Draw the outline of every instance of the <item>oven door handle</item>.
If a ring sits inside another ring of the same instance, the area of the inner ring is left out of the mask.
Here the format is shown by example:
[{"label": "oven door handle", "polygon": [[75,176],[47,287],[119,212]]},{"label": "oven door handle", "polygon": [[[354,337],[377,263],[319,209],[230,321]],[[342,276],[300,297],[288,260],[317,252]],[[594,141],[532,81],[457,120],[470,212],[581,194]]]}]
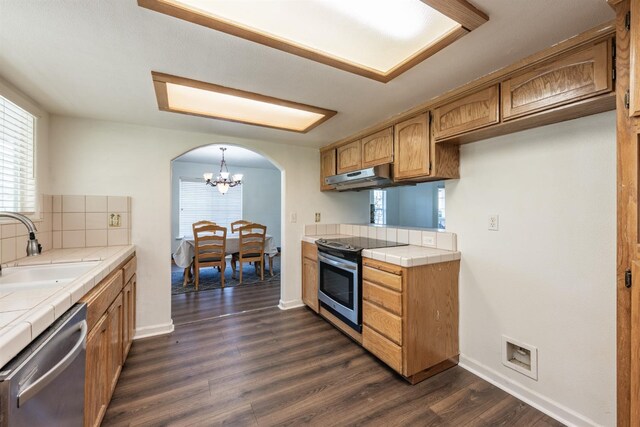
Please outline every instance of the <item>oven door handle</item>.
[{"label": "oven door handle", "polygon": [[321,261],[338,268],[346,270],[357,271],[357,264],[347,263],[341,261],[337,258],[335,259],[324,254],[318,253],[318,259]]}]

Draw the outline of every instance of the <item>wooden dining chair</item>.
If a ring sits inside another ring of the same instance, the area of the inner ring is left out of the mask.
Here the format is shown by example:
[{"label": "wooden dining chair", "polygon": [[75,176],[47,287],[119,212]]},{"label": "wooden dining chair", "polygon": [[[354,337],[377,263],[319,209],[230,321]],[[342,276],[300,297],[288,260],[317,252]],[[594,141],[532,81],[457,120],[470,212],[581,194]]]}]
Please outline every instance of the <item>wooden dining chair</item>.
[{"label": "wooden dining chair", "polygon": [[243,267],[243,263],[249,262],[260,263],[260,274],[261,280],[264,280],[264,249],[267,227],[263,225],[254,223],[250,223],[239,228],[239,252],[238,259],[240,266],[239,271],[240,269],[239,283],[242,284]]},{"label": "wooden dining chair", "polygon": [[231,233],[235,233],[239,231],[239,229],[243,226],[251,223],[251,221],[243,220],[238,220],[231,223]]},{"label": "wooden dining chair", "polygon": [[221,287],[224,288],[224,273],[226,266],[225,253],[226,247],[226,239],[227,229],[210,222],[200,221],[192,225],[195,245],[194,252],[195,287],[198,291],[200,267],[218,267],[221,274]]}]

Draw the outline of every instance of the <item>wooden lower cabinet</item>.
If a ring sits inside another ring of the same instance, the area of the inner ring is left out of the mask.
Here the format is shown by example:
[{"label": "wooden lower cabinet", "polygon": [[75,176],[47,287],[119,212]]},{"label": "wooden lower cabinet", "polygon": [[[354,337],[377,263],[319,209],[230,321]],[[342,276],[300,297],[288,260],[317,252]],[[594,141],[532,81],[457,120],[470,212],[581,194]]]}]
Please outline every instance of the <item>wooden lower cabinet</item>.
[{"label": "wooden lower cabinet", "polygon": [[133,275],[129,281],[125,286],[123,290],[123,346],[122,359],[125,360],[131,347],[135,330],[135,316],[136,294],[136,275]]},{"label": "wooden lower cabinet", "polygon": [[88,335],[86,347],[86,370],[85,393],[84,426],[98,426],[100,423],[106,411],[109,400],[108,395],[109,367],[105,360],[108,360],[109,346],[109,323],[106,313],[97,323]]},{"label": "wooden lower cabinet", "polygon": [[459,353],[458,336],[458,290],[459,260],[406,268],[363,257],[363,322],[362,343],[364,347],[412,383],[416,383],[457,363]]},{"label": "wooden lower cabinet", "polygon": [[[117,269],[104,279],[80,300],[87,304],[87,321],[90,329],[88,335],[86,353],[85,397],[84,426],[97,426],[101,423],[116,385],[132,340],[135,324],[135,274],[136,260],[135,256],[126,262],[122,268]],[[124,278],[129,278],[125,286]]]},{"label": "wooden lower cabinet", "polygon": [[107,312],[109,345],[108,352],[109,378],[108,382],[109,386],[109,391],[108,396],[110,398],[114,391],[123,365],[123,321],[123,300],[122,293],[120,293]]},{"label": "wooden lower cabinet", "polygon": [[316,245],[306,242],[302,242],[302,300],[306,305],[317,313],[319,312],[318,291],[318,272],[317,249]]}]

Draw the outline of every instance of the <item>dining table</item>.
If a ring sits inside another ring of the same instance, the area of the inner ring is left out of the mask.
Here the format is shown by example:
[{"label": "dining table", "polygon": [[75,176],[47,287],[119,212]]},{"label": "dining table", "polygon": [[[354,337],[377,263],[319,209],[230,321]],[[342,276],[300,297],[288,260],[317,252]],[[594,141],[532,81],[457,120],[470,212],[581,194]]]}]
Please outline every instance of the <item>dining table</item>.
[{"label": "dining table", "polygon": [[[183,278],[183,287],[191,280],[193,276],[191,272],[194,263],[195,247],[195,240],[193,236],[186,236],[181,239],[180,245],[172,255],[174,261],[176,265],[184,269]],[[273,277],[273,258],[278,255],[278,249],[274,242],[273,236],[268,234],[265,236],[264,253],[268,255],[269,263],[269,273]],[[239,252],[239,233],[227,234],[225,252],[228,256]],[[232,263],[233,277],[235,277],[235,267]]]}]

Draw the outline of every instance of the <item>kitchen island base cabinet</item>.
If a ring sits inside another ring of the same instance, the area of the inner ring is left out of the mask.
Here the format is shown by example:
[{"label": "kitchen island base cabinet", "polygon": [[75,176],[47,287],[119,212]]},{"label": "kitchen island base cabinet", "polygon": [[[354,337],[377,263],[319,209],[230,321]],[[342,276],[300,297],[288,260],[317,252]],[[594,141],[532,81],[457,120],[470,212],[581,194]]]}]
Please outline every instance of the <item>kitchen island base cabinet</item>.
[{"label": "kitchen island base cabinet", "polygon": [[86,351],[85,403],[84,426],[99,426],[105,413],[123,367],[135,326],[135,277],[136,259],[134,255],[92,289],[81,301],[87,303],[87,321],[89,330]]},{"label": "kitchen island base cabinet", "polygon": [[405,268],[363,257],[363,346],[410,382],[414,384],[455,365],[459,354],[458,335],[458,278],[460,261],[444,262],[415,267]]}]

